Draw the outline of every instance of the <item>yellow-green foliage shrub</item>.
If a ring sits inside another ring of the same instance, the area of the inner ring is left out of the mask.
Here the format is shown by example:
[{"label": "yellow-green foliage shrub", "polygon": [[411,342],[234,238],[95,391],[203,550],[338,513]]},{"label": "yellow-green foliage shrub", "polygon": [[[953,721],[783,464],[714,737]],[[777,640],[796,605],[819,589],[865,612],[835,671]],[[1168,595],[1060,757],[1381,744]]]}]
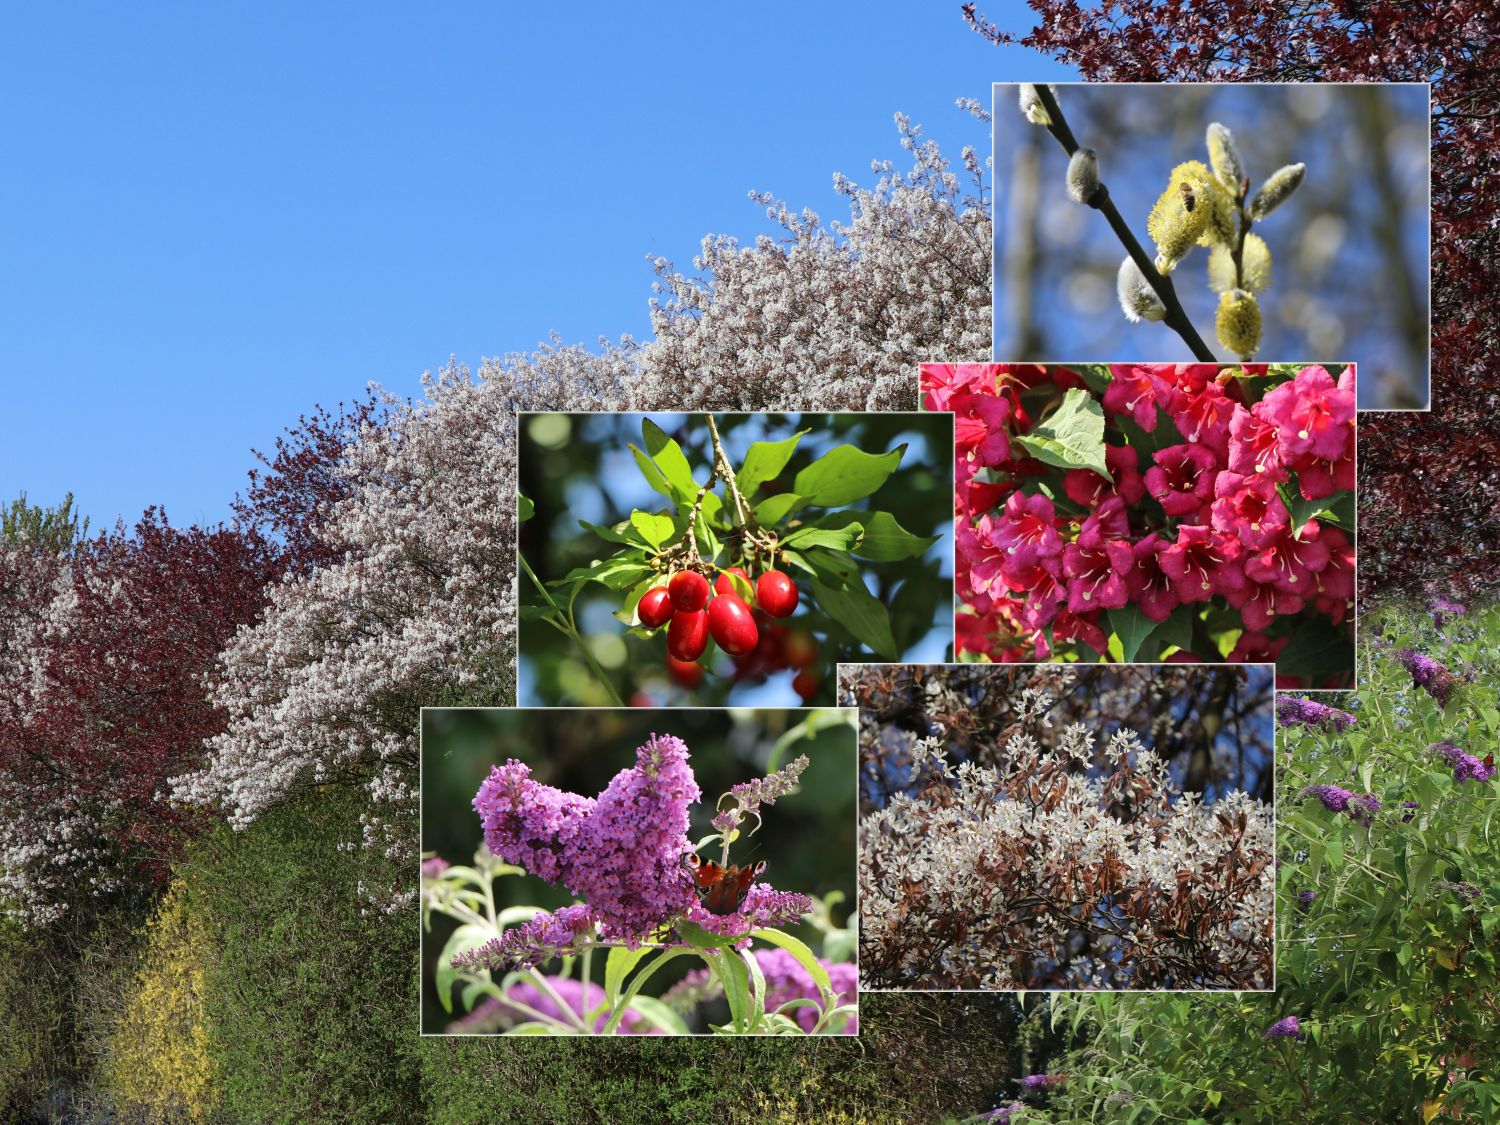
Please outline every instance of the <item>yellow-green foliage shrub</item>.
[{"label": "yellow-green foliage shrub", "polygon": [[210,924],[204,915],[194,910],[193,897],[181,879],[173,882],[154,917],[147,924],[141,962],[121,1019],[110,1041],[104,1068],[104,1084],[123,1111],[143,1113],[152,1121],[207,1121],[216,1105],[204,1002],[206,975],[215,955]]}]

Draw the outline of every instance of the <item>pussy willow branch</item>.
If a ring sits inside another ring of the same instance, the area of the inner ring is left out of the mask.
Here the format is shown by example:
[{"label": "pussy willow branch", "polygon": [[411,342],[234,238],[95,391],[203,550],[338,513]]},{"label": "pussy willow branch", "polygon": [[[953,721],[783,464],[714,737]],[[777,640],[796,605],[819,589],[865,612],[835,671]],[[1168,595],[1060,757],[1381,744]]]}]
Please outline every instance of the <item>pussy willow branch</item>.
[{"label": "pussy willow branch", "polygon": [[[1184,341],[1197,359],[1206,362],[1217,362],[1216,358],[1196,330],[1176,294],[1171,280],[1158,272],[1152,259],[1144,250],[1110,198],[1107,187],[1102,181],[1086,203],[1104,215],[1119,240],[1146,280],[1161,299],[1167,310],[1163,323],[1176,332]],[[1052,121],[1046,128],[1064,149],[1070,159],[1079,146],[1052,92],[1045,83],[1037,83],[1034,88]]]}]

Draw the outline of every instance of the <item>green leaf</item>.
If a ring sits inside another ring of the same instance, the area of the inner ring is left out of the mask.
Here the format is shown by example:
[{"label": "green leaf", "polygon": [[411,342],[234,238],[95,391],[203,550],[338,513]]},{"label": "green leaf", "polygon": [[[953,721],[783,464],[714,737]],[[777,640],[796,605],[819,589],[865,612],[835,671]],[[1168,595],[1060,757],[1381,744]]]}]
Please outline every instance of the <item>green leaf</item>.
[{"label": "green leaf", "polygon": [[630,546],[641,546],[645,545],[640,535],[627,521],[623,521],[614,527],[607,527],[593,524],[585,520],[579,519],[579,525],[607,541]]},{"label": "green leaf", "polygon": [[641,961],[652,954],[653,950],[645,947],[634,950],[629,950],[622,946],[612,946],[605,965],[605,992],[612,1007],[617,1003],[627,976]]},{"label": "green leaf", "polygon": [[777,525],[805,505],[803,498],[795,493],[788,492],[771,496],[755,506],[754,513],[756,521],[764,525]]},{"label": "green leaf", "polygon": [[776,442],[755,442],[750,445],[742,467],[736,475],[736,484],[743,495],[748,498],[766,482],[780,474],[792,456],[801,437],[810,431],[803,430],[786,439]]},{"label": "green leaf", "polygon": [[1179,605],[1167,620],[1158,626],[1157,639],[1163,647],[1171,646],[1186,651],[1191,651],[1193,640],[1193,627],[1195,619],[1196,607],[1192,605]]},{"label": "green leaf", "polygon": [[633,510],[630,517],[631,524],[652,547],[658,548],[676,534],[676,527],[669,517],[658,515],[637,510]]},{"label": "green leaf", "polygon": [[812,949],[796,937],[774,929],[757,929],[749,936],[759,938],[784,949],[791,954],[808,973],[821,990],[832,992],[831,984],[827,971],[819,962]]},{"label": "green leaf", "polygon": [[858,563],[847,555],[829,551],[818,547],[813,547],[801,553],[810,565],[813,572],[830,584],[843,587],[863,587],[862,573]]},{"label": "green leaf", "polygon": [[847,588],[830,586],[815,578],[811,583],[818,603],[833,619],[843,626],[859,641],[884,660],[894,661],[898,655],[887,608],[860,584]]},{"label": "green leaf", "polygon": [[870,495],[879,489],[900,464],[906,448],[904,444],[884,454],[872,455],[848,444],[837,446],[797,474],[792,489],[807,504],[828,507],[843,506]]},{"label": "green leaf", "polygon": [[1028,434],[1012,436],[1011,441],[1019,445],[1034,457],[1047,464],[1067,469],[1086,469],[1094,471],[1106,480],[1111,478],[1105,459],[1104,420],[1101,404],[1085,390],[1075,388],[1068,391],[1061,405],[1043,421],[1035,425]]},{"label": "green leaf", "polygon": [[440,1001],[447,1012],[452,1012],[452,985],[462,975],[452,967],[452,959],[459,954],[479,947],[498,935],[493,926],[470,923],[458,927],[450,937],[439,956],[434,979]]},{"label": "green leaf", "polygon": [[1097,396],[1102,398],[1109,386],[1113,381],[1113,376],[1108,366],[1104,364],[1074,364],[1070,368],[1082,377],[1087,387]]},{"label": "green leaf", "polygon": [[519,513],[518,518],[520,522],[524,522],[530,519],[534,514],[534,505],[532,501],[524,495],[519,495]]},{"label": "green leaf", "polygon": [[642,419],[642,436],[647,451],[670,485],[677,490],[679,499],[685,498],[691,500],[698,490],[698,485],[693,476],[691,468],[678,443],[647,417]]},{"label": "green leaf", "polygon": [[837,551],[848,552],[859,542],[864,532],[862,525],[856,520],[838,528],[829,528],[807,525],[798,528],[790,532],[780,540],[782,546],[802,548],[821,547]]},{"label": "green leaf", "polygon": [[750,1012],[751,994],[748,968],[742,959],[730,949],[723,949],[714,954],[705,954],[720,980],[735,1025],[741,1027],[747,1026],[755,1016]]},{"label": "green leaf", "polygon": [[661,1028],[669,1035],[687,1035],[692,1033],[681,1017],[656,998],[647,996],[637,995],[632,1000],[629,1006],[629,1010],[641,1016],[651,1023]]},{"label": "green leaf", "polygon": [[1121,608],[1107,610],[1107,616],[1112,630],[1120,642],[1122,662],[1130,663],[1134,662],[1142,644],[1158,627],[1159,623],[1153,621],[1133,604]]},{"label": "green leaf", "polygon": [[1305,499],[1294,481],[1278,485],[1278,491],[1290,514],[1291,527],[1295,530],[1299,530],[1311,519],[1319,516],[1329,505],[1329,498],[1311,500]]},{"label": "green leaf", "polygon": [[885,512],[873,512],[863,518],[864,536],[852,552],[859,557],[878,562],[892,561],[921,555],[938,540],[938,536],[919,536],[906,531],[893,516]]}]

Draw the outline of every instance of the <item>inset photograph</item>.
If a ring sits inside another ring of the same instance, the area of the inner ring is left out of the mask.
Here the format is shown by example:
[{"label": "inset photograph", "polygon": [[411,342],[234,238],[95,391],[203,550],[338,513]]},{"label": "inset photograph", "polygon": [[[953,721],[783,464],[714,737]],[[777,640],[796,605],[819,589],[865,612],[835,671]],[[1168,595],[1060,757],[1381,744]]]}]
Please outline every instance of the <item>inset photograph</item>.
[{"label": "inset photograph", "polygon": [[859,961],[863,990],[1270,990],[1274,988],[1273,681],[1270,666],[983,666],[951,665],[851,665],[841,669],[841,699],[860,708]]},{"label": "inset photograph", "polygon": [[1427,409],[1430,405],[1430,88],[1426,83],[996,85],[993,89],[996,194],[994,359],[1053,363],[1082,355],[1122,361],[1245,361],[1353,355],[1362,364],[1359,409]]},{"label": "inset photograph", "polygon": [[422,1034],[597,1035],[796,1035],[857,1033],[857,997],[852,906],[855,852],[856,724],[852,709],[423,709],[421,746]]},{"label": "inset photograph", "polygon": [[1354,672],[1356,378],[1353,364],[921,364],[923,406],[955,414],[957,657],[961,661],[1275,662],[1278,686],[1318,690],[1348,687]]},{"label": "inset photograph", "polygon": [[518,469],[521,495],[519,701],[523,705],[680,705],[791,706],[832,704],[839,661],[946,658],[952,643],[951,419],[920,413],[706,415],[708,414],[521,414]]}]

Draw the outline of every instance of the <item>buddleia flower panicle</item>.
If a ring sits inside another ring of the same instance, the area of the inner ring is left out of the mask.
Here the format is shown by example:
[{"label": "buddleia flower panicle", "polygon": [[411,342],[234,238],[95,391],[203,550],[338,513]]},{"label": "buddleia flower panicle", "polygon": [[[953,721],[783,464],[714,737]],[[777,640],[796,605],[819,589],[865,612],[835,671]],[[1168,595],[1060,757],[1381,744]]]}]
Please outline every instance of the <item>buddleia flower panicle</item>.
[{"label": "buddleia flower panicle", "polygon": [[1156,268],[1164,274],[1169,273],[1199,240],[1207,227],[1213,210],[1207,169],[1199,162],[1194,161],[1178,165],[1173,171],[1168,184],[1148,217],[1148,230],[1157,247]]},{"label": "buddleia flower panicle", "polygon": [[1216,328],[1219,341],[1224,347],[1243,360],[1253,357],[1260,344],[1262,325],[1260,310],[1255,295],[1246,289],[1236,288],[1228,290],[1221,295],[1216,317]]},{"label": "buddleia flower panicle", "polygon": [[797,791],[801,774],[810,763],[806,755],[801,755],[783,768],[765,777],[737,784],[731,787],[729,795],[734,802],[729,808],[721,810],[713,819],[713,826],[722,834],[726,834],[737,826],[744,817],[756,814],[762,805],[771,805],[779,798]]},{"label": "buddleia flower panicle", "polygon": [[1454,676],[1444,665],[1410,648],[1404,648],[1395,652],[1395,659],[1411,674],[1414,685],[1423,688],[1440,706],[1446,706],[1457,684]]},{"label": "buddleia flower panicle", "polygon": [[1076,202],[1087,205],[1101,186],[1097,152],[1090,148],[1080,148],[1075,151],[1070,159],[1067,175],[1067,188],[1069,196]]},{"label": "buddleia flower panicle", "polygon": [[1250,202],[1248,209],[1251,218],[1257,221],[1264,219],[1291,196],[1303,180],[1306,166],[1303,162],[1283,167],[1273,174],[1262,186]]},{"label": "buddleia flower panicle", "polygon": [[1162,321],[1167,313],[1166,306],[1131,257],[1127,256],[1122,262],[1117,276],[1117,290],[1122,310],[1129,322]]},{"label": "buddleia flower panicle", "polygon": [[1243,164],[1232,133],[1227,127],[1215,121],[1207,127],[1206,144],[1215,178],[1231,193],[1237,197],[1245,177]]},{"label": "buddleia flower panicle", "polygon": [[1272,1024],[1264,1033],[1264,1037],[1272,1039],[1283,1038],[1302,1039],[1305,1035],[1300,1026],[1300,1018],[1294,1015],[1284,1018]]},{"label": "buddleia flower panicle", "polygon": [[1466,606],[1447,597],[1439,595],[1432,598],[1429,604],[1429,608],[1432,615],[1434,628],[1441,632],[1447,618],[1453,616],[1462,616],[1467,614]]},{"label": "buddleia flower panicle", "polygon": [[[1051,118],[1037,92],[1036,84],[1022,83],[1019,88],[1019,102],[1022,113],[1028,121],[1034,124],[1045,126],[1051,124]],[[1055,95],[1055,90],[1049,84],[1049,88]]]},{"label": "buddleia flower panicle", "polygon": [[1315,727],[1330,725],[1341,731],[1346,730],[1356,724],[1355,716],[1347,712],[1310,699],[1278,693],[1276,697],[1276,719],[1279,726],[1300,725]]},{"label": "buddleia flower panicle", "polygon": [[1466,752],[1456,745],[1445,742],[1431,744],[1429,750],[1441,755],[1453,769],[1454,780],[1461,783],[1471,780],[1481,782],[1490,781],[1495,775],[1495,768],[1479,758]]}]

